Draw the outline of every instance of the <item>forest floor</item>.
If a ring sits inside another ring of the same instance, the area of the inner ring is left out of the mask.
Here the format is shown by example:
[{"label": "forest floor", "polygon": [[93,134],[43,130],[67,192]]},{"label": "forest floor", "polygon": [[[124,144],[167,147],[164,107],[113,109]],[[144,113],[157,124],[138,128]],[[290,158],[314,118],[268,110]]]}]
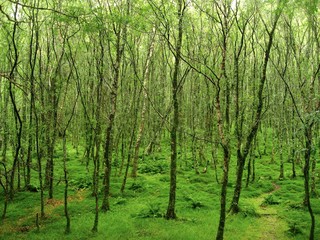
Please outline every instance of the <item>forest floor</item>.
[{"label": "forest floor", "polygon": [[247,230],[242,239],[245,240],[255,239],[264,240],[278,240],[280,239],[285,240],[290,239],[284,232],[289,228],[288,223],[279,216],[278,212],[278,208],[277,204],[265,204],[266,199],[270,199],[273,193],[280,190],[281,186],[274,183],[271,184],[275,187],[272,191],[260,195],[259,197],[253,198],[250,201],[259,216],[256,221],[248,226]]},{"label": "forest floor", "polygon": [[[40,222],[40,228],[38,232],[35,223],[35,217],[39,210],[40,197],[39,192],[29,192],[25,191],[17,192],[14,201],[9,204],[6,220],[0,225],[0,240],[14,240],[18,239],[33,240],[62,240],[108,239],[113,240],[205,240],[214,239],[218,225],[220,204],[220,185],[215,180],[215,173],[212,167],[205,173],[196,174],[191,164],[179,165],[178,175],[176,208],[178,219],[174,221],[167,221],[163,217],[167,207],[169,187],[169,154],[159,153],[140,161],[138,179],[128,178],[127,187],[123,194],[119,192],[123,179],[115,170],[111,180],[111,195],[110,199],[111,211],[99,214],[99,229],[97,234],[92,234],[91,229],[94,218],[94,199],[91,194],[92,174],[84,171],[85,166],[81,161],[81,155],[72,154],[68,163],[70,173],[69,200],[69,210],[71,218],[71,232],[68,236],[64,234],[65,221],[63,204],[64,184],[57,181],[53,200],[45,199],[45,206],[46,218]],[[303,240],[308,239],[310,220],[308,212],[302,203],[304,194],[303,175],[299,175],[294,179],[290,178],[290,163],[285,163],[286,177],[282,180],[278,180],[278,165],[270,163],[267,157],[256,160],[257,178],[242,190],[240,201],[241,212],[236,215],[228,215],[226,221],[225,240]],[[316,197],[311,200],[316,217],[316,234],[315,239],[320,239],[320,198]],[[235,180],[235,165],[230,171],[230,182],[228,186],[228,203],[230,203]],[[64,171],[57,171],[56,179],[61,179]],[[33,172],[33,184],[37,184],[37,172]],[[3,195],[0,191],[0,209],[2,209]],[[57,156],[56,161],[58,165],[61,158]],[[221,168],[217,174],[221,177]]]}]

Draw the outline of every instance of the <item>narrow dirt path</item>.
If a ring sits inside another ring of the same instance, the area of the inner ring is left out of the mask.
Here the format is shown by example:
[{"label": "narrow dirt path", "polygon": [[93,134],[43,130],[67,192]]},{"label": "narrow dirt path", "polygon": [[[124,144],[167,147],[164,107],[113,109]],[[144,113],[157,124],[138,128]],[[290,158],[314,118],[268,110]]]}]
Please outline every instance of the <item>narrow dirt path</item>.
[{"label": "narrow dirt path", "polygon": [[[245,238],[242,238],[247,240],[251,239],[266,240],[288,240],[290,239],[285,232],[288,228],[287,222],[278,216],[278,209],[277,205],[271,205],[261,206],[266,197],[272,194],[280,189],[280,186],[273,183],[275,189],[270,192],[263,194],[256,198],[251,199],[250,202],[253,205],[260,217],[255,220],[249,227]],[[250,238],[247,237],[250,236]]]}]

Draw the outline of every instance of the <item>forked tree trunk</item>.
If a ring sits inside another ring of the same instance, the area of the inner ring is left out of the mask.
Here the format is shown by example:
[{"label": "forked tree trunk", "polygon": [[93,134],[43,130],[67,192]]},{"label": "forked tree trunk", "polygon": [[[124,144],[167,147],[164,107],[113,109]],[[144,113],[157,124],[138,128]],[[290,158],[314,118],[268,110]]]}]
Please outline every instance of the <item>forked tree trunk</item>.
[{"label": "forked tree trunk", "polygon": [[246,139],[246,141],[242,151],[238,147],[237,154],[237,170],[236,183],[230,209],[229,211],[232,213],[238,213],[240,209],[239,206],[239,202],[242,186],[242,179],[245,161],[252,146],[252,142],[256,135],[261,119],[262,112],[264,99],[263,94],[264,87],[267,77],[267,68],[270,56],[271,49],[273,41],[274,35],[276,29],[277,23],[281,14],[281,9],[279,4],[276,14],[274,22],[271,31],[267,31],[269,36],[267,47],[265,51],[264,61],[262,71],[257,97],[258,97],[258,104],[255,113],[253,124],[249,133]]}]

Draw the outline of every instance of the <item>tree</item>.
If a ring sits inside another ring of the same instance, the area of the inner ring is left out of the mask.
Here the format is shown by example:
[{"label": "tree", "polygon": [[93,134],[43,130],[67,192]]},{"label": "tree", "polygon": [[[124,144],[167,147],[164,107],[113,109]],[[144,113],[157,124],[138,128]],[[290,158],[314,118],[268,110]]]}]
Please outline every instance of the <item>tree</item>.
[{"label": "tree", "polygon": [[[117,105],[118,85],[120,76],[122,57],[123,57],[126,38],[127,30],[127,23],[124,18],[129,16],[130,8],[130,1],[127,0],[125,3],[121,1],[121,5],[124,9],[120,8],[116,9],[120,12],[115,12],[116,10],[111,8],[111,3],[108,2],[109,12],[116,20],[117,14],[119,14],[120,20],[111,22],[111,26],[115,37],[115,56],[110,55],[110,61],[112,64],[112,81],[110,85],[110,107],[111,109],[108,116],[108,122],[106,130],[104,148],[104,195],[102,204],[101,208],[104,212],[110,209],[109,199],[110,187],[110,181],[112,162],[113,138],[114,123],[116,115],[117,109]],[[109,41],[108,46],[108,51],[113,53],[113,49],[111,48],[111,44]]]},{"label": "tree", "polygon": [[150,43],[148,49],[148,54],[146,60],[144,72],[142,78],[143,98],[140,124],[138,134],[136,138],[136,141],[134,151],[133,164],[132,173],[132,177],[137,177],[138,163],[139,155],[139,151],[143,135],[145,124],[145,118],[147,107],[148,93],[147,88],[148,84],[148,80],[150,76],[150,70],[151,60],[153,55],[154,49],[155,40],[156,32],[156,27],[153,27],[152,33],[150,37]]},{"label": "tree", "polygon": [[172,78],[172,96],[173,114],[172,127],[170,132],[171,146],[171,152],[170,175],[170,186],[169,201],[166,214],[166,219],[175,219],[176,217],[175,209],[176,195],[176,183],[177,161],[177,133],[179,125],[179,114],[178,91],[179,89],[178,80],[180,68],[181,56],[182,41],[183,33],[183,19],[184,15],[187,5],[182,0],[178,0],[177,5],[178,29],[178,33],[177,39],[174,50],[172,51],[174,55],[175,62],[174,63],[174,70]]},{"label": "tree", "polygon": [[236,184],[232,201],[230,209],[230,212],[235,213],[239,212],[239,205],[238,207],[240,197],[242,182],[242,178],[245,162],[250,150],[252,146],[252,143],[257,133],[258,128],[261,121],[263,110],[263,102],[264,104],[263,92],[265,84],[267,77],[267,69],[274,37],[275,32],[277,24],[281,14],[283,8],[283,4],[280,0],[276,9],[275,14],[271,29],[269,31],[266,25],[266,31],[268,35],[268,39],[264,53],[264,58],[257,94],[257,106],[254,112],[254,119],[246,137],[246,140],[243,147],[243,151],[242,148],[241,138],[239,137],[240,133],[238,132],[237,166],[237,177]]}]

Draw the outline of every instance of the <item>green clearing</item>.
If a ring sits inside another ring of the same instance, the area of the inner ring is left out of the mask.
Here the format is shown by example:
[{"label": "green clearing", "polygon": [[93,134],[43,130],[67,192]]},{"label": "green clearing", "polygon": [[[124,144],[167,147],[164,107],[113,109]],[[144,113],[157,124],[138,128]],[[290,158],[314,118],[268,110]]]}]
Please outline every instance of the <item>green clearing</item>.
[{"label": "green clearing", "polygon": [[[86,173],[84,164],[81,163],[81,155],[69,147],[69,156],[68,167],[70,176],[69,210],[71,217],[71,234],[64,235],[65,221],[63,203],[63,191],[64,185],[62,180],[61,154],[57,152],[55,161],[56,165],[55,198],[46,202],[45,210],[47,218],[41,222],[39,232],[35,224],[36,214],[39,210],[40,197],[39,193],[25,192],[18,192],[14,201],[9,204],[7,217],[0,227],[0,239],[93,239],[182,239],[214,239],[219,218],[220,185],[215,182],[214,170],[210,167],[207,173],[196,174],[190,164],[184,164],[184,159],[180,158],[177,182],[177,210],[178,220],[165,220],[163,216],[167,207],[169,187],[169,152],[165,150],[152,156],[143,158],[140,163],[141,172],[136,180],[129,177],[124,195],[119,192],[123,177],[112,176],[111,212],[100,214],[98,235],[91,233],[94,216],[94,199],[91,195],[91,171]],[[310,221],[308,211],[302,204],[303,196],[303,179],[300,168],[297,179],[290,179],[290,171],[284,180],[278,181],[278,163],[271,164],[268,157],[263,155],[262,159],[256,159],[256,180],[248,188],[244,187],[240,202],[242,211],[237,215],[228,215],[226,225],[225,239],[235,240],[242,239],[295,239],[302,240],[308,238],[309,225]],[[320,216],[320,198],[313,198],[312,203],[316,216],[316,239],[320,239],[320,230],[319,226]],[[230,174],[230,181],[228,190],[229,204],[233,191],[233,185],[235,178],[234,170]],[[231,170],[235,168],[235,158],[231,159]],[[285,163],[285,169],[290,170],[291,163]],[[35,178],[32,184],[37,185]],[[221,168],[217,169],[221,176]],[[1,194],[1,203],[4,195]]]}]

